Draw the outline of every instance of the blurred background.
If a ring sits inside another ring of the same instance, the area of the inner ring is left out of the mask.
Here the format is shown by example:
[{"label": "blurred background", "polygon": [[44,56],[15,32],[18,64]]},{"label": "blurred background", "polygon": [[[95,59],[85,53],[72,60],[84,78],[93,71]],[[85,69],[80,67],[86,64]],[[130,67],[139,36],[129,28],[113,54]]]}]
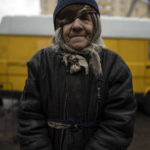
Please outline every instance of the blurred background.
[{"label": "blurred background", "polygon": [[[23,90],[27,74],[26,63],[37,51],[44,47],[52,45],[51,40],[54,34],[53,21],[52,15],[57,2],[57,0],[0,0],[0,150],[19,150],[19,146],[17,136],[17,116],[20,97]],[[133,75],[133,87],[138,106],[138,110],[135,123],[135,131],[133,141],[128,150],[150,150],[150,73],[150,0],[97,0],[101,12],[102,30],[102,37],[104,41],[105,47],[111,49],[120,55],[128,65]]]},{"label": "blurred background", "polygon": [[[110,16],[117,16],[132,17],[145,18],[149,18],[150,16],[150,0],[97,0],[98,5],[99,3],[100,12],[101,10],[101,15]],[[4,0],[6,1],[0,0],[0,18],[1,20],[3,16],[8,15],[43,15],[52,14],[56,5],[57,1],[58,0]]]}]

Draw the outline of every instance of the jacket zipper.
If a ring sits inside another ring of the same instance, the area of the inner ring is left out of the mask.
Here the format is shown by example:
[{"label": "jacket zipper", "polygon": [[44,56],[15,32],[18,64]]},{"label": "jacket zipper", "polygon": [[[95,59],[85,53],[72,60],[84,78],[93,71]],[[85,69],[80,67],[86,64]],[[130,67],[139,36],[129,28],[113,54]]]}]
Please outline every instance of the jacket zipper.
[{"label": "jacket zipper", "polygon": [[98,84],[97,89],[97,97],[96,108],[96,112],[95,121],[97,119],[99,110],[99,107],[100,103],[99,105],[101,98],[101,91],[100,91],[101,89]]},{"label": "jacket zipper", "polygon": [[[66,76],[65,78],[65,82],[66,86],[65,84],[66,88],[66,91],[65,89],[66,93],[65,98],[64,110],[64,114],[63,118],[65,121],[66,117],[66,110],[67,106],[68,94],[67,82],[67,78]],[[64,131],[66,129],[62,129],[60,137],[60,150],[62,150],[63,141]],[[65,75],[67,76],[67,74]]]}]

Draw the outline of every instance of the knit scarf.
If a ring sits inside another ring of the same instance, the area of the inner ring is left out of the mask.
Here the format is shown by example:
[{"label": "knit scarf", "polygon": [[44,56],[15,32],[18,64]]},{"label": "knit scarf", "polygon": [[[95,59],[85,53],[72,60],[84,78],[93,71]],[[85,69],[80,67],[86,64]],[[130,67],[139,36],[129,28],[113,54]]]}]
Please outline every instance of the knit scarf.
[{"label": "knit scarf", "polygon": [[78,72],[82,69],[84,69],[86,76],[89,72],[89,68],[91,68],[92,71],[96,78],[97,78],[102,74],[102,70],[101,61],[99,54],[102,50],[102,45],[96,43],[100,42],[97,37],[99,36],[99,32],[97,32],[98,34],[93,37],[93,40],[92,40],[90,45],[86,47],[81,50],[77,50],[73,49],[67,45],[64,41],[62,37],[62,27],[59,27],[56,31],[55,37],[53,39],[53,43],[58,46],[60,51],[61,51],[63,59],[62,59],[66,66],[70,68],[70,73],[72,74]]}]

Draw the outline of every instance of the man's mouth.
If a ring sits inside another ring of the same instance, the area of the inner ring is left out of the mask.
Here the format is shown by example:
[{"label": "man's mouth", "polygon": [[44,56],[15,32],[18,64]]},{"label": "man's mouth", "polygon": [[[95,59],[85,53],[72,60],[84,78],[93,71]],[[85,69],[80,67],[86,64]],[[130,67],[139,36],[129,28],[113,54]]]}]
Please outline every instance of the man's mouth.
[{"label": "man's mouth", "polygon": [[70,36],[70,38],[79,37],[85,37],[85,35],[74,35]]}]

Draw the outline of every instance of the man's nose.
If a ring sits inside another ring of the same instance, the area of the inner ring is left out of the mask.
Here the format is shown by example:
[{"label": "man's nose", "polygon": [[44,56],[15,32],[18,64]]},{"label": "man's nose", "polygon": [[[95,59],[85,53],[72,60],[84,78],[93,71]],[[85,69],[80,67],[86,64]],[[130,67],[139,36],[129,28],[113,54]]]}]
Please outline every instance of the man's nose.
[{"label": "man's nose", "polygon": [[82,26],[82,21],[78,18],[77,18],[73,21],[72,26],[72,28],[75,29],[82,29],[83,25]]}]

